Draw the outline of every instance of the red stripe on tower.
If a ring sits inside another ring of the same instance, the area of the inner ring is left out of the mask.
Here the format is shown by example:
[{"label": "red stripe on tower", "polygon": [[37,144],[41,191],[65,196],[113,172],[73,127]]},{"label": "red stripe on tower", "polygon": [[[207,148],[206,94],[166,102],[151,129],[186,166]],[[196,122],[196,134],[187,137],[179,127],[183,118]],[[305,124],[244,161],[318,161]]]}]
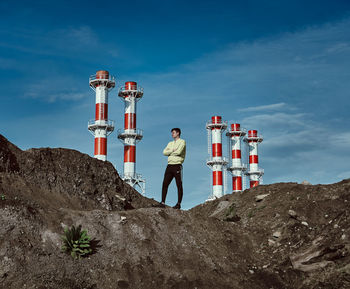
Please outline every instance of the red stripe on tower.
[{"label": "red stripe on tower", "polygon": [[128,145],[124,146],[124,162],[135,162],[136,160],[136,147],[134,146],[126,146]]},{"label": "red stripe on tower", "polygon": [[221,157],[222,155],[222,144],[220,143],[216,143],[212,144],[212,156],[215,157]]},{"label": "red stripe on tower", "polygon": [[223,185],[223,172],[221,171],[213,171],[213,185],[216,186],[218,185],[221,186]]},{"label": "red stripe on tower", "polygon": [[125,113],[124,118],[124,128],[127,129],[136,129],[136,113]]},{"label": "red stripe on tower", "polygon": [[107,139],[103,137],[96,137],[95,139],[94,150],[94,154],[97,155],[107,155]]},{"label": "red stripe on tower", "polygon": [[250,181],[250,188],[251,188],[255,187],[259,185],[259,181]]},{"label": "red stripe on tower", "polygon": [[108,104],[106,103],[96,103],[95,118],[95,120],[107,120],[108,118]]},{"label": "red stripe on tower", "polygon": [[232,149],[232,159],[241,159],[241,150],[239,149]]},{"label": "red stripe on tower", "polygon": [[258,155],[250,155],[249,158],[249,163],[252,164],[258,164]]},{"label": "red stripe on tower", "polygon": [[242,177],[240,176],[235,176],[232,178],[233,184],[233,190],[234,192],[238,191],[242,191]]}]

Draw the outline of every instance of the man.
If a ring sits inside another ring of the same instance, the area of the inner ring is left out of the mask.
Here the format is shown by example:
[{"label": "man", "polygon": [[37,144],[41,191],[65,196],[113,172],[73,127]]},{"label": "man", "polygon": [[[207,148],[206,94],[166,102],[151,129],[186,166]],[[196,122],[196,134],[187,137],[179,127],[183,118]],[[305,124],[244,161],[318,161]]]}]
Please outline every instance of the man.
[{"label": "man", "polygon": [[165,149],[164,148],[163,154],[168,157],[168,164],[165,172],[164,177],[162,188],[162,198],[161,207],[165,207],[165,202],[169,184],[170,184],[173,178],[175,178],[178,191],[178,202],[173,208],[177,209],[181,209],[181,203],[183,195],[182,176],[182,164],[184,161],[186,153],[186,141],[180,138],[181,132],[180,128],[173,128],[171,131],[172,138],[175,140],[169,142]]}]

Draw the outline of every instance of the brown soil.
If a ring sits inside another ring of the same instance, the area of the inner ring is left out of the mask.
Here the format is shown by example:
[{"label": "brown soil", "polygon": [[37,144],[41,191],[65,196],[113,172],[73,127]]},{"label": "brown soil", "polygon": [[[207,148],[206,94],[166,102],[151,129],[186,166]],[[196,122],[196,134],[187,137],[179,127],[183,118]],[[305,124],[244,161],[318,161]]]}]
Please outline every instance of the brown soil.
[{"label": "brown soil", "polygon": [[[0,288],[58,288],[62,289],[87,288],[264,288],[350,288],[350,229],[349,222],[350,180],[330,185],[302,185],[294,183],[283,183],[261,186],[233,195],[227,195],[217,200],[200,205],[188,211],[154,207],[158,202],[144,197],[122,181],[111,163],[97,160],[79,152],[66,149],[33,149],[23,152],[0,135]],[[81,224],[94,239],[95,251],[89,257],[76,260],[61,251],[63,227]]]}]

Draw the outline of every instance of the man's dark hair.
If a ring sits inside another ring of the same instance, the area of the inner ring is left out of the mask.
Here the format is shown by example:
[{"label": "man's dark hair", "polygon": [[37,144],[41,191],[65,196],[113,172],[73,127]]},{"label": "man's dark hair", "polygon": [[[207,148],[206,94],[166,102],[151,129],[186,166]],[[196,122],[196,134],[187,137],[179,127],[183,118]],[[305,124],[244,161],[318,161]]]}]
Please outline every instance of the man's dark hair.
[{"label": "man's dark hair", "polygon": [[181,133],[181,129],[179,128],[173,128],[172,127],[171,132],[174,131],[178,132],[180,137]]}]

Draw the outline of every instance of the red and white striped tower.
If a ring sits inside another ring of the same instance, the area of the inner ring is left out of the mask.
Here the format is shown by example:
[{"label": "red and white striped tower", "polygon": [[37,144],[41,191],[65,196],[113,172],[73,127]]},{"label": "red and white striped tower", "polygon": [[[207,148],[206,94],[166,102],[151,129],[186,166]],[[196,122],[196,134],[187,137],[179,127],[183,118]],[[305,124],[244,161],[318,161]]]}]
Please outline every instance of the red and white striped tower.
[{"label": "red and white striped tower", "polygon": [[216,198],[220,198],[224,193],[223,172],[227,163],[222,154],[222,133],[227,127],[227,122],[223,122],[221,116],[213,116],[210,121],[206,123],[206,128],[208,131],[208,151],[211,156],[207,162],[207,166],[212,170],[213,181],[212,186],[212,194],[208,200],[212,200]]},{"label": "red and white striped tower", "polygon": [[124,84],[126,85],[119,89],[118,96],[124,101],[125,105],[124,126],[124,130],[118,130],[118,139],[120,139],[124,145],[124,169],[123,180],[133,187],[138,186],[141,188],[143,195],[145,192],[145,181],[140,174],[136,174],[136,144],[142,139],[143,135],[142,130],[136,128],[136,103],[142,98],[143,94],[143,87],[138,87],[137,82],[129,81]]},{"label": "red and white striped tower", "polygon": [[95,120],[90,120],[88,124],[88,130],[93,134],[95,138],[94,147],[94,157],[101,160],[106,161],[107,155],[107,137],[114,129],[114,122],[109,120],[108,119],[108,95],[109,91],[115,87],[115,78],[110,76],[108,71],[101,70],[97,71],[95,75],[90,76],[89,83],[90,87],[96,92],[96,101]]},{"label": "red and white striped tower", "polygon": [[264,170],[259,168],[258,163],[259,163],[258,156],[258,144],[262,142],[264,138],[260,135],[258,135],[258,130],[248,130],[248,136],[243,140],[248,143],[249,149],[249,169],[246,174],[249,176],[250,180],[250,188],[257,186],[258,186],[261,180],[264,173]]},{"label": "red and white striped tower", "polygon": [[229,143],[230,150],[231,160],[231,165],[226,169],[231,172],[232,176],[232,183],[233,185],[232,192],[238,192],[243,190],[242,179],[243,173],[247,168],[242,164],[241,153],[241,138],[246,135],[245,129],[241,129],[240,124],[236,123],[233,123],[229,132],[225,133],[229,138],[228,144]]}]

